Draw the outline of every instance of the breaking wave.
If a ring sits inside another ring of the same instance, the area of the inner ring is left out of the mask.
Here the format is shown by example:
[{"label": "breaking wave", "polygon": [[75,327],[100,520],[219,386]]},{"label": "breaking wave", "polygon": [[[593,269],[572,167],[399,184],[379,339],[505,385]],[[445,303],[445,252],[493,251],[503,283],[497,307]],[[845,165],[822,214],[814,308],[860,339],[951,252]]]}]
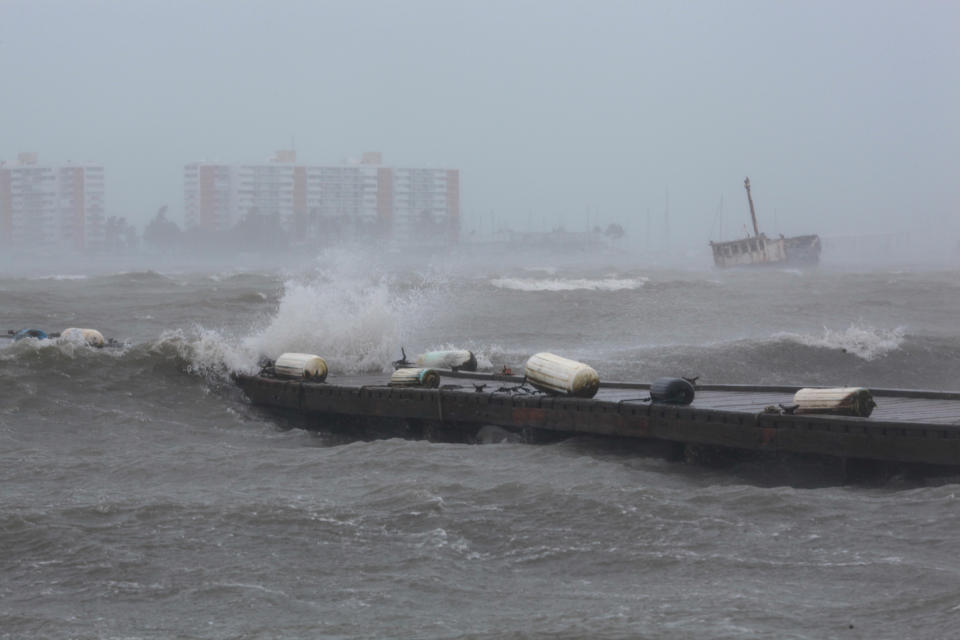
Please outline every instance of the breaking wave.
[{"label": "breaking wave", "polygon": [[78,274],[53,274],[55,275],[43,276],[37,276],[30,279],[37,280],[46,280],[61,281],[84,280],[88,279],[88,275]]},{"label": "breaking wave", "polygon": [[602,352],[598,369],[602,379],[651,380],[661,376],[699,376],[702,383],[767,384],[797,384],[944,389],[955,389],[960,375],[960,341],[956,338],[908,334],[902,328],[882,329],[855,324],[843,330],[824,329],[823,334],[778,333],[765,338],[746,339],[706,344],[678,344],[648,345]]},{"label": "breaking wave", "polygon": [[575,290],[614,291],[638,289],[644,285],[648,279],[643,277],[629,278],[575,279],[553,278],[542,279],[536,278],[504,278],[491,279],[490,284],[497,288],[521,291],[570,291]]},{"label": "breaking wave", "polygon": [[270,316],[263,318],[244,335],[231,336],[214,329],[197,326],[188,331],[180,330],[164,333],[160,342],[172,343],[195,371],[203,374],[256,371],[262,358],[274,359],[284,352],[302,352],[318,354],[325,359],[332,371],[347,374],[390,370],[390,363],[399,357],[400,348],[407,340],[410,331],[439,306],[430,304],[444,289],[444,280],[433,274],[398,275],[372,269],[361,261],[341,257],[339,261],[327,260],[323,269],[291,278],[284,282],[276,309]]},{"label": "breaking wave", "polygon": [[16,361],[31,366],[44,366],[48,363],[88,358],[101,354],[116,357],[123,355],[123,351],[129,345],[120,345],[116,348],[98,349],[88,346],[80,336],[70,336],[39,339],[35,338],[26,338],[16,342],[5,339],[0,341],[0,361]]},{"label": "breaking wave", "polygon": [[825,327],[822,335],[808,335],[792,333],[781,333],[774,335],[775,339],[789,340],[806,346],[840,350],[854,355],[867,361],[873,360],[900,348],[905,338],[905,330],[901,327],[890,329],[881,329],[865,325],[853,324],[840,332]]},{"label": "breaking wave", "polygon": [[392,290],[389,279],[385,278],[364,283],[345,283],[328,280],[306,283],[287,282],[276,313],[265,328],[244,340],[243,347],[247,352],[260,353],[273,358],[284,352],[297,351],[320,354],[333,368],[352,373],[367,371],[384,370],[398,355],[399,346],[403,344],[407,328],[415,321],[425,295],[424,290],[415,288],[400,292]]},{"label": "breaking wave", "polygon": [[[280,291],[260,292],[265,282],[253,281],[247,289],[217,301],[248,306],[276,299],[276,306],[251,319],[247,326],[212,326],[206,322],[170,328],[151,339],[125,350],[107,349],[102,354],[121,355],[128,364],[133,356],[178,363],[174,367],[208,378],[212,382],[226,379],[232,373],[255,373],[265,358],[274,359],[284,352],[312,352],[324,358],[332,371],[342,374],[388,371],[413,330],[445,309],[438,301],[445,292],[447,280],[438,272],[397,272],[376,264],[373,258],[345,252],[332,252],[317,259],[316,268],[286,277]],[[38,358],[54,362],[77,357],[96,357],[83,346],[56,340],[27,340],[16,343],[0,341],[0,359],[30,362]],[[167,280],[166,276],[150,272],[108,276],[106,280],[142,281]],[[197,300],[196,305],[208,304],[206,300]]]}]

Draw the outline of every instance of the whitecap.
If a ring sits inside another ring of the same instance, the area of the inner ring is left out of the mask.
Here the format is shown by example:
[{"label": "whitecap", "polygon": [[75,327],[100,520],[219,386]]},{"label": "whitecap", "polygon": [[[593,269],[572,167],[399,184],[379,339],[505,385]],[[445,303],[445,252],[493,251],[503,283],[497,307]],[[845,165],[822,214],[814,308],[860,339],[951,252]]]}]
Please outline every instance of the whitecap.
[{"label": "whitecap", "polygon": [[497,288],[531,292],[538,291],[563,291],[582,290],[605,291],[634,290],[641,287],[649,280],[643,277],[633,278],[619,278],[608,277],[600,279],[575,279],[553,278],[542,279],[532,278],[498,278],[490,280],[490,284]]},{"label": "whitecap", "polygon": [[88,279],[88,275],[76,274],[54,274],[56,275],[43,276],[39,276],[31,279],[38,280],[70,281],[77,280],[84,280]]},{"label": "whitecap", "polygon": [[840,350],[847,352],[868,361],[881,357],[900,348],[905,338],[905,330],[902,326],[891,329],[883,329],[861,324],[852,324],[845,329],[840,331],[833,330],[826,327],[820,336],[791,333],[782,333],[775,336],[777,338],[790,340],[806,346]]}]

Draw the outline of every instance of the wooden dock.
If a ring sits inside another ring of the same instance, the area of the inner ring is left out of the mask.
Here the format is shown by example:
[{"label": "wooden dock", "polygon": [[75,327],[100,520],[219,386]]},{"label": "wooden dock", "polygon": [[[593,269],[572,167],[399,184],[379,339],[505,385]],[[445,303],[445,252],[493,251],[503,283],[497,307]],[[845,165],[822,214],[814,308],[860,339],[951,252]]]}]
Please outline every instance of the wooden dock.
[{"label": "wooden dock", "polygon": [[588,434],[659,441],[680,446],[700,445],[734,450],[815,454],[839,458],[960,467],[960,392],[872,389],[877,406],[869,418],[819,415],[789,415],[780,411],[780,405],[791,405],[796,386],[698,385],[693,404],[684,406],[650,403],[647,384],[604,382],[593,399],[565,398],[518,390],[522,377],[487,374],[444,372],[439,389],[387,387],[388,375],[335,377],[322,382],[281,379],[265,376],[237,376],[238,384],[254,404],[290,411],[308,418],[338,416],[359,427],[366,422],[399,425],[414,437],[429,437],[440,433],[475,434],[479,428],[488,424],[523,433]]}]

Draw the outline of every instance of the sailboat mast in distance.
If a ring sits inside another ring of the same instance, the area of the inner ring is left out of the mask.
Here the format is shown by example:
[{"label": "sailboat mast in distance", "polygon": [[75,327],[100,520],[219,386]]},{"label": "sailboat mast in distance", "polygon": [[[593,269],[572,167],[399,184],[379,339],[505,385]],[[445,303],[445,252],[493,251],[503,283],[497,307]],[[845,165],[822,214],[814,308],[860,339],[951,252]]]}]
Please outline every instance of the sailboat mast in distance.
[{"label": "sailboat mast in distance", "polygon": [[744,181],[745,188],[747,193],[750,210],[753,226],[755,236],[757,237],[760,235],[759,233],[753,200],[752,201],[751,188],[749,177],[746,177]]}]

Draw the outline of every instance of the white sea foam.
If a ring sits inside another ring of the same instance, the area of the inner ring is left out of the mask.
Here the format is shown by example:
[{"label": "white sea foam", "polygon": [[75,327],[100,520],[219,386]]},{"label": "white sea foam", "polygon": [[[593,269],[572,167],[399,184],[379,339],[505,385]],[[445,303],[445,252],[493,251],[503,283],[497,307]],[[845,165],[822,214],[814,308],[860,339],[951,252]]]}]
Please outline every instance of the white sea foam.
[{"label": "white sea foam", "polygon": [[317,354],[325,359],[331,371],[350,374],[371,371],[388,371],[392,361],[398,358],[409,331],[420,323],[421,314],[429,312],[431,298],[443,292],[443,282],[431,275],[420,274],[412,281],[398,281],[391,275],[381,273],[372,275],[368,263],[341,255],[338,260],[326,260],[324,270],[292,278],[286,282],[275,313],[247,335],[236,339],[209,328],[195,327],[191,330],[169,332],[161,336],[161,342],[172,343],[195,371],[203,373],[253,372],[263,357],[273,359],[285,352],[303,352]]},{"label": "white sea foam", "polygon": [[490,282],[494,287],[523,291],[567,291],[578,290],[611,291],[638,289],[643,286],[648,279],[643,277],[633,278],[620,278],[608,277],[600,279],[528,278],[505,278],[493,278]]},{"label": "white sea foam", "polygon": [[231,372],[254,373],[257,369],[257,354],[230,340],[217,331],[197,326],[190,331],[179,329],[162,332],[158,342],[152,346],[160,350],[165,346],[172,346],[182,358],[189,363],[188,371],[214,377]]},{"label": "white sea foam", "polygon": [[861,324],[851,324],[847,329],[840,331],[833,330],[825,327],[823,333],[818,336],[790,333],[777,334],[775,338],[791,340],[807,346],[842,350],[868,361],[881,357],[897,349],[902,345],[905,335],[905,329],[901,327],[890,329],[882,329]]},{"label": "white sea foam", "polygon": [[0,341],[0,360],[8,360],[34,356],[38,353],[52,353],[59,352],[60,355],[70,359],[93,355],[97,357],[122,357],[126,350],[127,344],[117,344],[117,348],[100,349],[90,345],[79,335],[74,335],[40,339],[34,338],[27,338],[16,341],[4,339]]},{"label": "white sea foam", "polygon": [[87,275],[77,274],[55,274],[57,275],[42,276],[36,277],[31,279],[38,280],[51,280],[60,281],[83,280],[89,279]]},{"label": "white sea foam", "polygon": [[247,349],[274,357],[284,352],[299,351],[318,354],[325,358],[332,368],[352,372],[382,369],[397,356],[398,347],[403,343],[403,308],[411,303],[392,293],[386,281],[350,284],[326,281],[311,283],[288,283],[275,316],[264,330],[243,341]]}]

